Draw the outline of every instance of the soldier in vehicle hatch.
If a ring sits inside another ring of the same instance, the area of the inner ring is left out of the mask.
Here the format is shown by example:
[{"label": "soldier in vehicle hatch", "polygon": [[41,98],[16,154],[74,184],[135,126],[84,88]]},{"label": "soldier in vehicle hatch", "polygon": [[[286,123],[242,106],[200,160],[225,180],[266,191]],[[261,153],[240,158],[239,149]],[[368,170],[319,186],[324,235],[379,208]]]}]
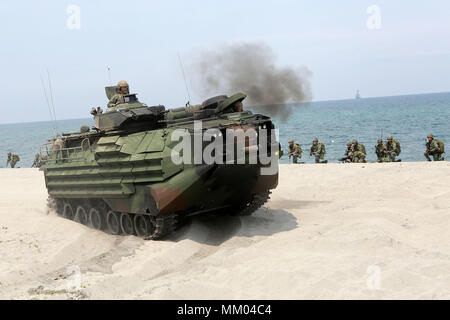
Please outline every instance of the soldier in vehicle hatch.
[{"label": "soldier in vehicle hatch", "polygon": [[108,108],[113,108],[120,104],[121,104],[125,103],[124,99],[124,95],[130,94],[129,93],[129,87],[128,83],[124,80],[120,80],[117,85],[118,89],[118,93],[113,96],[110,100],[108,104]]},{"label": "soldier in vehicle hatch", "polygon": [[243,112],[243,103],[241,101],[237,101],[234,103],[225,110],[224,113],[228,113]]}]

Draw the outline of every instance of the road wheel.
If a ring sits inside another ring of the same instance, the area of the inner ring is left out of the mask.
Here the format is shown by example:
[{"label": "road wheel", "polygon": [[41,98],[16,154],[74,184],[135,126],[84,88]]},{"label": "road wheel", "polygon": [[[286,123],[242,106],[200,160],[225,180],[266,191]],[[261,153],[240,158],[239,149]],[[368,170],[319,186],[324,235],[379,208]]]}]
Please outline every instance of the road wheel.
[{"label": "road wheel", "polygon": [[121,230],[120,217],[118,213],[111,210],[107,214],[106,220],[107,224],[108,230],[111,234],[117,235],[120,234]]},{"label": "road wheel", "polygon": [[88,225],[89,221],[89,217],[87,212],[84,206],[79,205],[76,211],[74,220],[84,225]]},{"label": "road wheel", "polygon": [[137,236],[142,237],[147,237],[153,234],[155,230],[155,226],[150,217],[151,216],[145,215],[135,215],[134,220],[134,225]]},{"label": "road wheel", "polygon": [[100,230],[104,229],[105,225],[104,217],[101,212],[97,209],[95,208],[91,208],[89,212],[89,221],[91,226],[95,229]]},{"label": "road wheel", "polygon": [[121,213],[120,218],[120,224],[121,230],[124,235],[134,235],[135,233],[133,217],[131,214],[125,213]]},{"label": "road wheel", "polygon": [[62,216],[67,219],[72,220],[74,219],[74,212],[73,208],[70,203],[66,202],[65,201],[63,209],[63,213]]}]

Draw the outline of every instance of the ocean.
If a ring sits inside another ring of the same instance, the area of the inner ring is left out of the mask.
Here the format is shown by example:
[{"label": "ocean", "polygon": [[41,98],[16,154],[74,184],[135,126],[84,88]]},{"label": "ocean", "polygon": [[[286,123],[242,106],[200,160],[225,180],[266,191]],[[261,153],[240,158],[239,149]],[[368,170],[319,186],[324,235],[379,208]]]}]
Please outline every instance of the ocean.
[{"label": "ocean", "polygon": [[[294,111],[286,121],[274,118],[275,125],[279,129],[281,146],[286,150],[290,139],[300,144],[303,150],[302,162],[314,163],[313,157],[309,157],[309,150],[315,136],[326,145],[326,159],[330,162],[337,162],[339,158],[343,157],[347,142],[356,139],[366,147],[367,161],[376,161],[374,150],[377,140],[381,137],[384,141],[389,134],[401,143],[402,152],[399,158],[403,161],[425,161],[423,154],[425,150],[426,137],[430,133],[450,144],[450,93],[442,93],[356,99],[346,100],[313,102],[293,105]],[[0,163],[0,167],[5,167],[8,152],[17,153],[21,159],[16,167],[31,167],[35,154],[39,152],[41,145],[54,134],[53,122],[43,122],[8,124],[0,125],[0,157],[4,157]],[[57,128],[59,132],[65,132],[78,131],[83,124],[93,125],[93,119],[84,119],[62,120],[57,122]],[[285,163],[289,162],[288,156],[284,156],[280,162]]]}]

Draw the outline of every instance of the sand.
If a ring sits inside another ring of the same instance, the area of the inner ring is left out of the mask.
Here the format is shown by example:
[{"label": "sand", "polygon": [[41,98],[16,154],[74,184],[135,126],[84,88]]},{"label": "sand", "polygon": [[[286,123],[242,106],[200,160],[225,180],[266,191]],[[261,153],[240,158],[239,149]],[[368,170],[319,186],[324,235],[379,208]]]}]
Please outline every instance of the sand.
[{"label": "sand", "polygon": [[42,173],[36,169],[0,169],[0,298],[5,299],[450,299],[450,163],[418,163],[372,164],[281,165],[279,187],[274,191],[270,202],[250,217],[214,216],[196,216],[165,241],[147,241],[134,237],[112,236],[59,217],[46,209],[47,196]]}]

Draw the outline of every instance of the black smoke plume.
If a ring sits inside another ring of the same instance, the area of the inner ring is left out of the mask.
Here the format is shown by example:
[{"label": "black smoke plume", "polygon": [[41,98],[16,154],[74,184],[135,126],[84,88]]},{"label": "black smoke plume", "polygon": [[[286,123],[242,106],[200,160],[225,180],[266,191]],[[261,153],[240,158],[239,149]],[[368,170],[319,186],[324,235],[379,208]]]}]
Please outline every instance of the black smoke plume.
[{"label": "black smoke plume", "polygon": [[242,43],[218,48],[217,50],[203,52],[193,60],[194,87],[198,93],[204,97],[209,97],[221,94],[233,94],[237,92],[242,92],[248,95],[244,105],[251,106],[254,111],[268,114],[284,120],[288,118],[290,114],[295,108],[300,106],[300,102],[310,101],[312,97],[310,80],[312,73],[305,67],[277,67],[276,62],[276,56],[271,48],[263,43]]}]

